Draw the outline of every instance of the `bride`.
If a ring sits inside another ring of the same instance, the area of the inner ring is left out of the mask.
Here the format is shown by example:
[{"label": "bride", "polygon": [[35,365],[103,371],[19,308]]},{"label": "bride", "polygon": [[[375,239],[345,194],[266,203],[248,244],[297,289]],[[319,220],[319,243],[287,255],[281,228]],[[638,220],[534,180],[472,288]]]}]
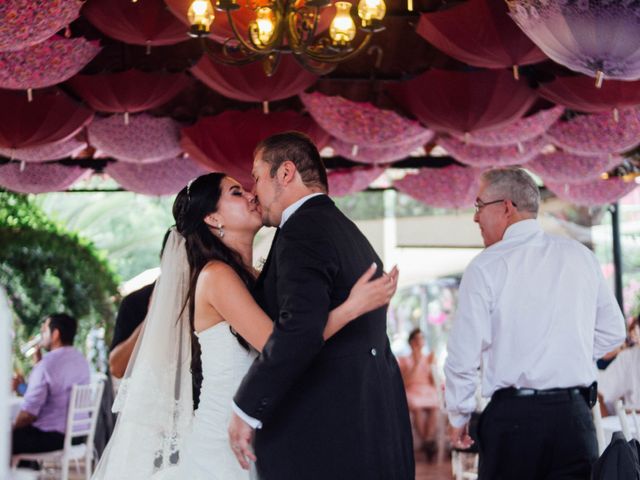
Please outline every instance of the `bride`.
[{"label": "bride", "polygon": [[[258,273],[253,268],[252,248],[255,235],[262,225],[259,208],[252,195],[244,190],[238,182],[221,173],[212,173],[196,178],[177,195],[173,208],[176,227],[171,231],[161,262],[161,276],[156,285],[147,316],[113,407],[119,414],[115,430],[92,478],[98,480],[178,480],[245,480],[255,477],[255,473],[242,470],[228,444],[227,433],[233,395],[255,356],[261,351],[273,329],[273,323],[254,301],[251,292]],[[387,304],[397,287],[397,270],[371,281],[376,270],[373,265],[355,284],[347,300],[331,311],[324,332],[325,340],[362,314]]]}]

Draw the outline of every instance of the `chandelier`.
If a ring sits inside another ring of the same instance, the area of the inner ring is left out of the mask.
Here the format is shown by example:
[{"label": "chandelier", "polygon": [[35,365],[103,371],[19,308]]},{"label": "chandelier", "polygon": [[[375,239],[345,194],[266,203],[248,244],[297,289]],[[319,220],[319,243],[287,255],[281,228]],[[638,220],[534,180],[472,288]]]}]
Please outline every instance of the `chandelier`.
[{"label": "chandelier", "polygon": [[[351,2],[337,0],[334,4],[336,13],[330,24],[328,35],[320,33],[319,22],[322,9],[332,4],[331,0],[269,0],[266,4],[249,6],[255,13],[255,17],[249,24],[246,32],[241,32],[233,18],[232,12],[240,8],[236,0],[216,0],[215,9],[225,13],[234,36],[224,42],[221,53],[214,54],[215,59],[225,64],[240,65],[262,60],[265,73],[269,76],[275,72],[282,54],[289,53],[305,68],[317,74],[324,74],[334,69],[338,63],[354,57],[366,47],[373,34],[384,29],[382,22],[387,9],[384,0],[359,0],[356,16]],[[191,24],[189,34],[194,37],[207,37],[216,13],[210,0],[193,0],[188,11],[188,17]],[[364,33],[357,46],[353,45],[358,28]],[[209,44],[203,41],[205,48],[211,51]],[[354,21],[354,16],[358,17],[359,25]]]}]

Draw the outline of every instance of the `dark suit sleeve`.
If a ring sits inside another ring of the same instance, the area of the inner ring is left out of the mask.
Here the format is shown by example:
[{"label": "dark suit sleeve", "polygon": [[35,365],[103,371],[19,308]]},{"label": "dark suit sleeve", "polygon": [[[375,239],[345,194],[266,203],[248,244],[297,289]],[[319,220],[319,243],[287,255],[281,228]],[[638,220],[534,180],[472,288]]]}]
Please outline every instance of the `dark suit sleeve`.
[{"label": "dark suit sleeve", "polygon": [[265,346],[262,353],[254,363],[245,377],[234,399],[235,403],[248,415],[262,421],[268,417],[323,346],[323,332],[328,319],[331,301],[330,293],[339,265],[333,247],[320,227],[302,219],[294,223],[292,218],[290,228],[282,230],[276,245],[277,283],[279,314],[272,334]]}]

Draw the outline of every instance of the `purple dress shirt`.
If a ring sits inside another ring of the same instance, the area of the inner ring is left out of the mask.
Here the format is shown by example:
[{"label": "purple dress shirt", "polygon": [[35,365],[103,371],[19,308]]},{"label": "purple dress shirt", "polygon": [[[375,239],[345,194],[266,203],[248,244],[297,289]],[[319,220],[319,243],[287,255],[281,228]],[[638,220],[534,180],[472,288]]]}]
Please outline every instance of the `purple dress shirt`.
[{"label": "purple dress shirt", "polygon": [[72,386],[76,384],[88,384],[90,380],[90,374],[88,362],[82,354],[73,347],[69,346],[56,349],[46,354],[43,358],[33,369],[30,375],[27,389],[22,406],[23,410],[37,417],[32,426],[43,431],[56,431],[65,434],[68,409]]}]

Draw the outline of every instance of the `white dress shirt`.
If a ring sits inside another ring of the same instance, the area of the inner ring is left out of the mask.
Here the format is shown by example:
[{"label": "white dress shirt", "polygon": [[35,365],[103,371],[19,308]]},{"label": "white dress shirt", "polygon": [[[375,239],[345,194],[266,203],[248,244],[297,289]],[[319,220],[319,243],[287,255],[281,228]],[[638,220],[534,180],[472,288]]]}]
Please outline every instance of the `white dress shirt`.
[{"label": "white dress shirt", "polygon": [[544,233],[536,220],[523,220],[508,227],[502,240],[487,248],[474,259],[464,273],[460,287],[458,309],[448,343],[448,356],[445,364],[446,384],[446,402],[451,424],[455,427],[462,427],[476,408],[475,393],[479,369],[482,365],[482,396],[489,397],[498,389],[511,387],[541,389],[589,386],[596,378],[595,360],[619,346],[625,340],[625,322],[612,292],[604,278],[597,260],[590,250],[576,241]]},{"label": "white dress shirt", "polygon": [[632,406],[640,406],[640,346],[635,346],[621,351],[613,361],[605,370],[598,372],[598,389],[602,396],[605,404],[612,404],[621,397],[624,401],[625,405]]},{"label": "white dress shirt", "polygon": [[[314,193],[303,197],[289,206],[283,211],[279,228],[282,228],[286,221],[308,200],[316,196],[323,195],[325,193]],[[235,402],[232,402],[232,409],[242,420],[254,429],[258,429],[262,428],[262,422],[248,415],[237,406]]]}]

